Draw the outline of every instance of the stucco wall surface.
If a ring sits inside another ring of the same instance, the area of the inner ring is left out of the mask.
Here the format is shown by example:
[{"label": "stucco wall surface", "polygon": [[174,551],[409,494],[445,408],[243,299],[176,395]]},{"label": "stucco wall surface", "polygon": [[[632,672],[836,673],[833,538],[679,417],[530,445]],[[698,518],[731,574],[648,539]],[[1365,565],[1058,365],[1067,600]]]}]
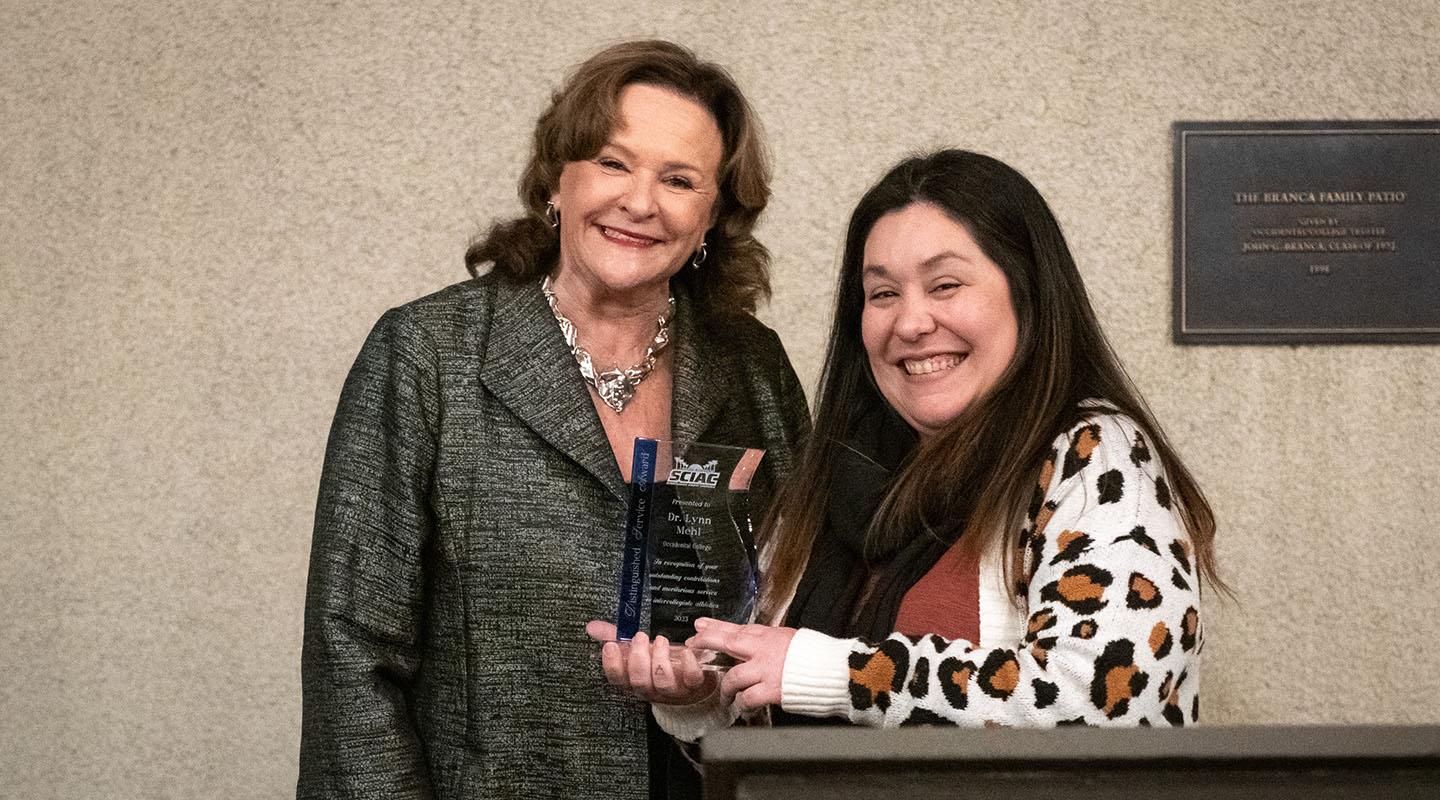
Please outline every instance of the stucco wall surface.
[{"label": "stucco wall surface", "polygon": [[607,42],[641,35],[672,37],[731,67],[763,117],[776,163],[775,198],[761,231],[775,255],[775,299],[762,316],[779,331],[809,387],[818,375],[843,224],[857,196],[895,160],[915,149],[951,144],[994,154],[1029,174],[1058,212],[1112,341],[1219,511],[1221,564],[1239,599],[1208,599],[1203,711],[1208,723],[1440,723],[1440,618],[1430,606],[1440,562],[1440,350],[1432,346],[1180,347],[1170,343],[1172,120],[1440,119],[1440,4],[1421,0],[829,2],[400,2],[0,0],[0,685],[0,798],[282,797],[293,792],[299,725],[298,658],[311,519],[325,437],[342,380],[365,334],[383,310],[465,277],[460,254],[482,225],[519,209],[513,191],[534,119],[565,70]]}]

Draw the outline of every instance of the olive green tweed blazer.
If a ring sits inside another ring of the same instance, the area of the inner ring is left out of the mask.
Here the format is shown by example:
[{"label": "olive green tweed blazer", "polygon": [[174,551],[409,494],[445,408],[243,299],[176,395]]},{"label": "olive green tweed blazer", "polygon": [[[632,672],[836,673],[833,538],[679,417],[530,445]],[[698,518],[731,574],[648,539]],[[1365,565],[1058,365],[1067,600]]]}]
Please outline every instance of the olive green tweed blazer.
[{"label": "olive green tweed blazer", "polygon": [[[614,619],[628,493],[583,380],[537,284],[515,285],[491,273],[387,312],[371,332],[345,383],[328,443],[313,532],[302,657],[303,715],[298,798],[643,798],[648,793],[645,707],[609,689],[599,668],[598,648],[583,632],[587,619]],[[698,319],[687,297],[677,294],[671,438],[760,447],[768,452],[752,486],[751,509],[767,504],[810,424],[803,392],[775,333],[749,317],[713,324]]]}]

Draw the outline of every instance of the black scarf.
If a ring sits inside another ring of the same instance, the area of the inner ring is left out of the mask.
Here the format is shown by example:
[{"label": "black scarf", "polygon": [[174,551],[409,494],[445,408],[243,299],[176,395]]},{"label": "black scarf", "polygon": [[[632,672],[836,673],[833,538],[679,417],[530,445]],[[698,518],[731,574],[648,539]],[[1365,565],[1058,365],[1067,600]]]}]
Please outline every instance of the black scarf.
[{"label": "black scarf", "polygon": [[867,547],[866,534],[876,510],[890,488],[892,477],[914,448],[918,437],[888,406],[863,416],[836,460],[826,504],[825,526],[819,534],[785,619],[786,626],[810,628],[832,636],[877,642],[892,633],[903,596],[933,567],[951,545],[923,533],[878,547],[872,543]]},{"label": "black scarf", "polygon": [[[871,520],[890,487],[892,478],[918,441],[915,432],[887,406],[863,415],[837,455],[825,503],[825,523],[818,535],[784,621],[787,627],[808,628],[836,637],[879,641],[892,633],[900,604],[906,592],[934,565],[946,548],[924,535],[867,548],[866,537]],[[787,713],[776,704],[769,709],[773,725],[845,725],[844,718],[818,718]]]}]

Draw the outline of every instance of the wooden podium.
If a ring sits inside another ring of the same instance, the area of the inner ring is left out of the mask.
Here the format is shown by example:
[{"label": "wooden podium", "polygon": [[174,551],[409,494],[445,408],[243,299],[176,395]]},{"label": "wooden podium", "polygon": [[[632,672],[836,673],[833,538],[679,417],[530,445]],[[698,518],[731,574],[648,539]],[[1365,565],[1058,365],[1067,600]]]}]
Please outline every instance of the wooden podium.
[{"label": "wooden podium", "polygon": [[1342,798],[1440,800],[1440,726],[1199,727],[1184,729],[976,729],[919,727],[890,730],[823,726],[819,727],[737,728],[713,734],[702,741],[706,800],[790,800],[928,800],[932,798],[1195,800],[1226,798],[1277,798],[1281,800],[1338,800]]}]

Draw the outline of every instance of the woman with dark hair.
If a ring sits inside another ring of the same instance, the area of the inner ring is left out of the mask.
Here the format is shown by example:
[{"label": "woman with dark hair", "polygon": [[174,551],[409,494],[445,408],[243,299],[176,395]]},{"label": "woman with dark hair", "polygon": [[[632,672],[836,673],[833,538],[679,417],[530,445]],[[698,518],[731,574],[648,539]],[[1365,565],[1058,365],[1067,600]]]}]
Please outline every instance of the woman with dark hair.
[{"label": "woman with dark hair", "polygon": [[583,623],[615,615],[633,441],[638,436],[762,448],[768,452],[750,487],[757,508],[770,501],[810,423],[802,390],[776,335],[752,317],[757,301],[769,295],[768,254],[751,233],[768,200],[769,171],[757,120],[726,71],[667,41],[642,41],[610,46],[572,73],[536,126],[533,151],[519,187],[525,216],[497,225],[465,255],[474,279],[387,312],[372,332],[347,379],[331,431],[317,507],[306,608],[299,797],[698,797],[698,777],[635,699],[612,690],[596,671]]},{"label": "woman with dark hair", "polygon": [[700,620],[690,647],[723,651],[744,662],[728,671],[707,713],[696,689],[689,709],[674,711],[672,729],[692,736],[723,717],[713,706],[742,711],[775,705],[777,716],[841,717],[857,724],[1182,725],[1198,718],[1199,589],[1202,581],[1215,585],[1212,510],[1129,380],[1101,331],[1052,211],[1027,179],[995,158],[950,149],[901,162],[862,198],[850,221],[813,434],[762,535],[762,626]]}]

